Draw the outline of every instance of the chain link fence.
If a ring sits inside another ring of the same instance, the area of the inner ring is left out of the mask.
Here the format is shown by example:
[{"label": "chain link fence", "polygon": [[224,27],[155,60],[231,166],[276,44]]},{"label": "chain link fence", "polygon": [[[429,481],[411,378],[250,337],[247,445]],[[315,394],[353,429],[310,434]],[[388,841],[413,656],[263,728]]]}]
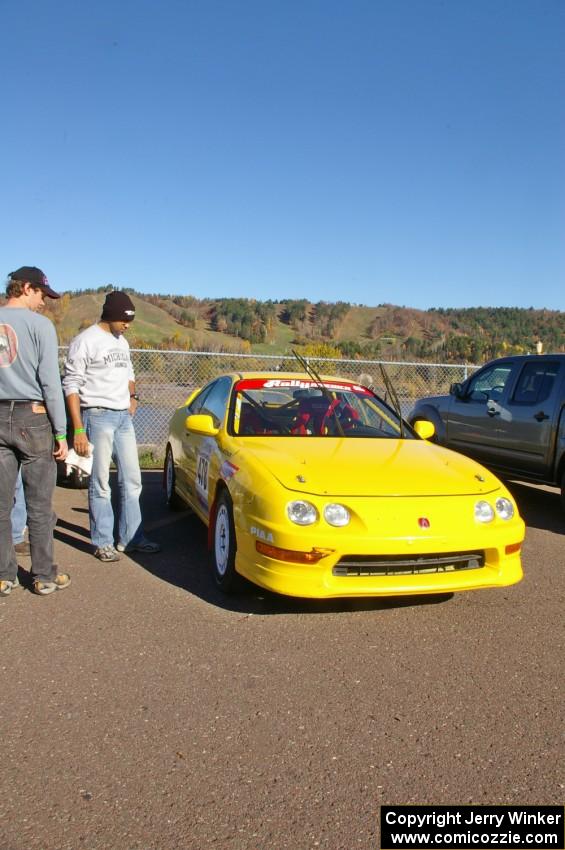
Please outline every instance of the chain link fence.
[{"label": "chain link fence", "polygon": [[[141,400],[135,418],[135,427],[142,464],[157,465],[163,460],[169,421],[174,410],[182,405],[191,392],[219,375],[232,372],[269,371],[302,371],[293,355],[265,355],[132,349],[131,354],[136,376],[136,388]],[[424,396],[446,394],[452,382],[463,380],[478,367],[467,364],[442,364],[436,363],[306,358],[319,373],[357,381],[374,387],[378,394],[384,397],[385,393],[380,366],[384,367],[396,390],[404,415],[408,413],[417,399]],[[60,347],[61,365],[66,355],[67,347]]]}]

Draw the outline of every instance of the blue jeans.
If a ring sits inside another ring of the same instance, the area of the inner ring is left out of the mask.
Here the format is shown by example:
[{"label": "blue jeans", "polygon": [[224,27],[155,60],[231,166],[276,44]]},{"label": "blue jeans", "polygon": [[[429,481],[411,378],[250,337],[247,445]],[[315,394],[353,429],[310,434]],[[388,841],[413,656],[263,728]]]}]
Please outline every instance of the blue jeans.
[{"label": "blue jeans", "polygon": [[17,562],[13,546],[11,516],[14,503],[14,495],[19,466],[21,471],[27,508],[32,578],[45,582],[53,581],[58,573],[53,561],[53,530],[57,519],[51,504],[56,481],[56,465],[53,455],[54,442],[51,424],[45,413],[34,413],[29,403],[2,401],[0,405],[0,580],[14,581],[17,575]]},{"label": "blue jeans", "polygon": [[114,544],[114,515],[111,498],[110,477],[110,466],[112,459],[116,465],[119,495],[118,510],[118,542],[124,545],[139,542],[143,537],[140,506],[141,478],[135,433],[131,416],[128,410],[114,410],[103,408],[85,408],[82,413],[88,439],[93,445],[93,464],[89,487],[89,506],[91,539],[94,546],[99,548]]},{"label": "blue jeans", "polygon": [[25,528],[27,524],[27,512],[24,494],[22,477],[20,468],[17,476],[14,498],[14,502],[11,515],[12,535],[13,544],[23,543],[24,539]]}]

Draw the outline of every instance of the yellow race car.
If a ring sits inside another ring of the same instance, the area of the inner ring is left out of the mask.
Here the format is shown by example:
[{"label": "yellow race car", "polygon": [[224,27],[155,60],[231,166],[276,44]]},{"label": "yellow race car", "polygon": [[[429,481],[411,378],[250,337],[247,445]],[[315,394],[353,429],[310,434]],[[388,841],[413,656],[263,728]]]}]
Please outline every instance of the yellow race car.
[{"label": "yellow race car", "polygon": [[206,524],[214,579],[223,592],[232,591],[240,574],[259,586],[284,594],[303,597],[389,596],[438,593],[512,585],[522,578],[520,551],[525,529],[511,494],[491,472],[468,458],[427,441],[434,434],[431,423],[419,423],[413,430],[393,409],[367,387],[337,378],[275,372],[223,375],[193,393],[172,417],[167,444],[164,478],[167,501],[172,508],[189,505]]}]

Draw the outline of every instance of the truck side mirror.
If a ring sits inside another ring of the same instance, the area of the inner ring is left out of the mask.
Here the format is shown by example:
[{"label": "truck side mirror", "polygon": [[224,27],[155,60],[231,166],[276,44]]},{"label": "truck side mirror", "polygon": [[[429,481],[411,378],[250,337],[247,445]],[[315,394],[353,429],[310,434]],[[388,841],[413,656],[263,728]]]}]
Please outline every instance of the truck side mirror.
[{"label": "truck side mirror", "polygon": [[455,382],[450,385],[449,394],[459,398],[463,397],[463,386],[460,382]]}]

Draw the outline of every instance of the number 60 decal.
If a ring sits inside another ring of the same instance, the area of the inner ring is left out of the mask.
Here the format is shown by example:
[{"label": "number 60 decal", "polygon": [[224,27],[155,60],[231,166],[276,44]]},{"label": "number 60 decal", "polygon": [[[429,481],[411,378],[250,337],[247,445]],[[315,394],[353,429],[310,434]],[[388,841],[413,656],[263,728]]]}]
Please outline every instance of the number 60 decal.
[{"label": "number 60 decal", "polygon": [[201,454],[198,458],[196,481],[197,491],[204,496],[207,497],[208,491],[209,459]]}]

